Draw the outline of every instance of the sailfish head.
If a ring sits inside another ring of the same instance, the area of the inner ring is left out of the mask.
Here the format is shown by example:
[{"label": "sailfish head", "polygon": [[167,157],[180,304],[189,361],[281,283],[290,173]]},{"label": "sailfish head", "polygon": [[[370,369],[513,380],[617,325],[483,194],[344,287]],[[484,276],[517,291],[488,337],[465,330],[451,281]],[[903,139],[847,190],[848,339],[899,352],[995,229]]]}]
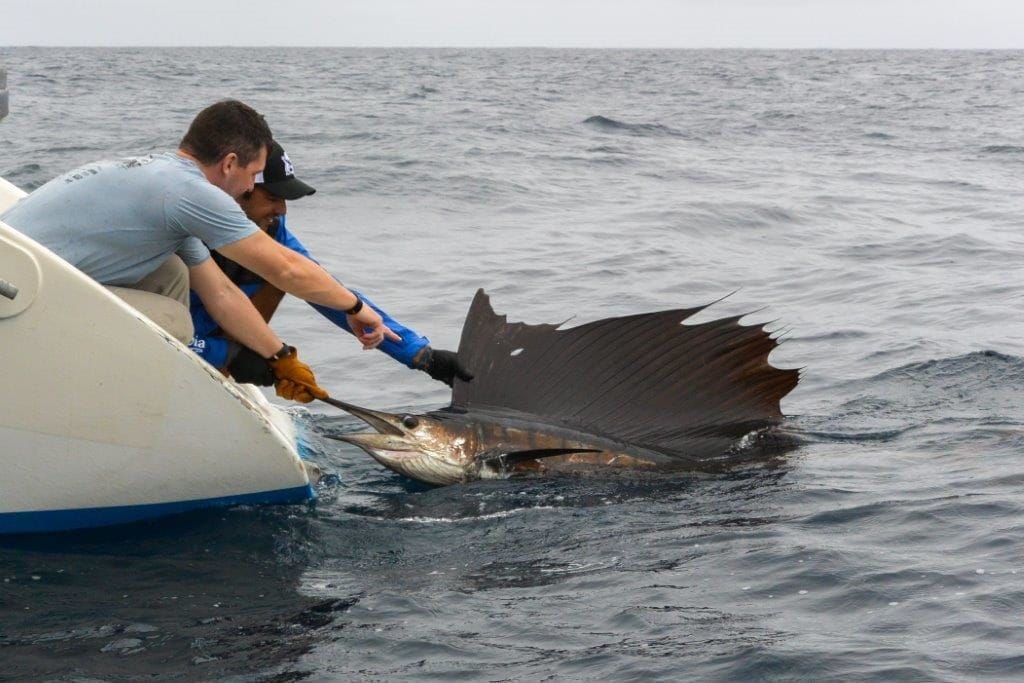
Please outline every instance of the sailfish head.
[{"label": "sailfish head", "polygon": [[468,430],[458,424],[449,423],[429,416],[407,413],[391,413],[368,409],[338,401],[331,402],[375,428],[376,432],[343,434],[330,437],[359,446],[382,465],[400,474],[424,483],[442,486],[478,478],[480,467],[473,444],[475,440],[469,438]]},{"label": "sailfish head", "polygon": [[485,478],[506,477],[517,464],[555,456],[598,453],[599,450],[582,445],[565,443],[561,440],[546,440],[536,432],[526,445],[511,437],[512,430],[485,426],[481,420],[459,419],[453,416],[440,417],[441,413],[429,415],[377,411],[330,399],[330,403],[359,418],[374,428],[377,432],[334,435],[330,437],[357,445],[384,466],[400,474],[424,483],[441,486]]}]

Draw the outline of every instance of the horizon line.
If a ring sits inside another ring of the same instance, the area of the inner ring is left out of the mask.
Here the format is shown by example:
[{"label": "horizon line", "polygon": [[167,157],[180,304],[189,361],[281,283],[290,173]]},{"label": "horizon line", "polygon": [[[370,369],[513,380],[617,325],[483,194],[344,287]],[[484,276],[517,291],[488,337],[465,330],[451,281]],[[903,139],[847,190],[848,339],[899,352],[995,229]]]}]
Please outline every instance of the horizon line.
[{"label": "horizon line", "polygon": [[284,45],[202,44],[60,44],[26,43],[22,44],[5,44],[0,47],[0,51],[18,48],[113,49],[136,49],[143,48],[166,49],[186,49],[205,48],[228,49],[335,49],[370,50],[394,49],[401,50],[585,50],[676,51],[738,50],[765,51],[960,51],[1023,51],[1024,47],[970,47],[966,46],[948,47],[938,47],[848,46],[844,47],[824,46],[803,47],[787,46],[647,46],[515,45]]}]

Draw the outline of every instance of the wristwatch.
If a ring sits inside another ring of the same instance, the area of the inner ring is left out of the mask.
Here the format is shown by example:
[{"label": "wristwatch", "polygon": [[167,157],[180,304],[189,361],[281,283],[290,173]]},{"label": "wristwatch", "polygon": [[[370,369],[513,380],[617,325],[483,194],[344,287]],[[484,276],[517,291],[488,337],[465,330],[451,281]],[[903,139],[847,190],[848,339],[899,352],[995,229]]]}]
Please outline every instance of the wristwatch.
[{"label": "wristwatch", "polygon": [[348,315],[353,315],[357,314],[361,311],[363,307],[363,303],[362,299],[357,297],[356,303],[350,308],[344,311]]},{"label": "wristwatch", "polygon": [[285,342],[282,347],[269,358],[266,360],[271,361],[277,361],[282,359],[286,357],[292,353],[294,349]]}]

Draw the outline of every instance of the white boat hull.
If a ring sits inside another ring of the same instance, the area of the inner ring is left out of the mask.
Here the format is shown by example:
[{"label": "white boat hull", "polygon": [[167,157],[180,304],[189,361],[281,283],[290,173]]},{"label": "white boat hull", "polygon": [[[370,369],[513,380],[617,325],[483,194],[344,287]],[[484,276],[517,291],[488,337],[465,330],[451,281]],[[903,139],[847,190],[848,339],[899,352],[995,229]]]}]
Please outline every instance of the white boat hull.
[{"label": "white boat hull", "polygon": [[[51,531],[128,522],[208,506],[299,502],[315,497],[309,475],[299,455],[299,434],[290,416],[268,403],[257,389],[228,381],[140,313],[40,245],[0,221],[0,291],[7,282],[7,295],[0,298],[0,533]],[[0,211],[22,195],[21,191],[0,178]]]}]

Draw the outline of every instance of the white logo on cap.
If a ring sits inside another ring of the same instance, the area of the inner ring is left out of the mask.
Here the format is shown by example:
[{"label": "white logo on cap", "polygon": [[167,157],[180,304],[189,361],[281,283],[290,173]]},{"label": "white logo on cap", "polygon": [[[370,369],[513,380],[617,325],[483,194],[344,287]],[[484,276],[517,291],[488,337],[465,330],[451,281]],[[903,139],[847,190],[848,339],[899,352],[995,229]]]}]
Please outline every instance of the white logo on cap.
[{"label": "white logo on cap", "polygon": [[294,176],[294,167],[292,163],[285,152],[282,156],[282,160],[284,167],[284,171],[286,176]]},{"label": "white logo on cap", "polygon": [[264,182],[264,175],[262,171],[255,176],[254,183],[257,184],[263,184]]}]

